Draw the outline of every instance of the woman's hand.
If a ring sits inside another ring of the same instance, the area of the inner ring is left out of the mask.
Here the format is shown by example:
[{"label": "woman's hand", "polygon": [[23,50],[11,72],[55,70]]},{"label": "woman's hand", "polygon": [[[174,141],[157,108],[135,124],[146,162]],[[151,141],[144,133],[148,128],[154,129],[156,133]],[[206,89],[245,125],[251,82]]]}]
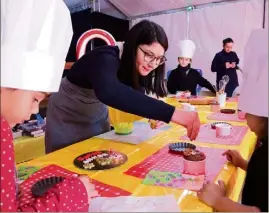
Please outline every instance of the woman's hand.
[{"label": "woman's hand", "polygon": [[151,129],[157,129],[165,125],[167,123],[160,121],[150,120],[148,121],[150,124]]},{"label": "woman's hand", "polygon": [[95,197],[99,196],[98,192],[95,189],[95,187],[91,182],[89,177],[85,175],[81,175],[78,177],[80,180],[84,185],[86,189],[88,197],[88,200],[89,204],[91,200],[94,196]]},{"label": "woman's hand", "polygon": [[172,117],[171,121],[178,124],[184,126],[187,130],[187,134],[188,136],[191,140],[195,140],[198,135],[200,127],[200,120],[197,112],[195,111],[189,111],[175,110],[175,111]]},{"label": "woman's hand", "polygon": [[238,167],[246,171],[247,170],[248,162],[244,159],[243,158],[237,150],[228,150],[226,151],[221,155],[226,156],[227,160],[231,162],[234,166]]},{"label": "woman's hand", "polygon": [[217,201],[224,197],[225,197],[225,186],[223,181],[218,181],[218,186],[217,184],[208,182],[209,183],[204,184],[202,189],[197,194],[199,199],[206,204],[214,208],[216,207]]}]

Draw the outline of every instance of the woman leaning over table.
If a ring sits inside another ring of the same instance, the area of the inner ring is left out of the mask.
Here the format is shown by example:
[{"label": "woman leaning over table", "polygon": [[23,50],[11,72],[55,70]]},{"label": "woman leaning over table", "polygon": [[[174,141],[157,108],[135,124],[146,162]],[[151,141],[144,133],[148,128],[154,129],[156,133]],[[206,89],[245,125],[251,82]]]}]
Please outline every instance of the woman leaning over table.
[{"label": "woman leaning over table", "polygon": [[72,67],[69,74],[62,81],[59,92],[51,95],[48,106],[47,114],[46,145],[46,153],[49,153],[85,139],[92,137],[110,130],[107,105],[125,112],[134,114],[151,119],[168,123],[171,121],[181,125],[187,128],[189,137],[194,140],[199,132],[200,122],[196,112],[184,112],[176,109],[172,106],[152,98],[145,95],[145,93],[153,93],[160,97],[164,97],[166,93],[164,80],[165,70],[165,53],[168,48],[168,42],[167,37],[162,27],[153,22],[144,20],[135,25],[128,33],[122,49],[117,46],[105,46],[97,48],[92,51],[88,52],[75,63]]}]

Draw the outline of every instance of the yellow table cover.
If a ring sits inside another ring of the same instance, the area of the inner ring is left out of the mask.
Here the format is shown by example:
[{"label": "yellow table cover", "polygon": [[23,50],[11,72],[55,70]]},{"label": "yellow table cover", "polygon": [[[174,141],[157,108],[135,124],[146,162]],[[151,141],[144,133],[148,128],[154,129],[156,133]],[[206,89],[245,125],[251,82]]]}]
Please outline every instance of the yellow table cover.
[{"label": "yellow table cover", "polygon": [[[95,138],[90,139],[73,145],[45,156],[41,157],[19,165],[39,166],[43,167],[50,164],[56,164],[72,171],[83,174],[86,174],[92,178],[97,180],[123,189],[129,191],[136,196],[151,196],[173,194],[178,201],[181,211],[194,212],[202,212],[213,211],[213,209],[200,202],[196,196],[196,193],[191,191],[186,190],[152,186],[141,184],[142,180],[134,177],[122,174],[131,167],[137,164],[154,153],[165,145],[174,142],[178,141],[180,136],[186,134],[186,131],[183,127],[173,124],[170,129],[138,145],[133,145],[107,140]],[[122,166],[110,170],[93,172],[81,170],[74,166],[73,161],[76,157],[84,153],[97,150],[106,150],[111,149],[125,153],[128,157],[128,161]],[[226,183],[227,189],[227,195],[233,200],[238,201],[244,181],[245,176],[245,172],[240,169],[238,169],[229,163],[226,163],[216,179],[216,180],[222,180]],[[245,159],[249,159],[253,152],[256,144],[256,136],[249,130],[239,146],[235,146],[212,144],[202,143],[198,141],[194,141],[196,145],[225,149],[237,149]],[[206,118],[210,112],[208,106],[200,106],[202,107],[197,107],[201,121],[206,122]],[[166,102],[178,107],[181,105],[174,99],[166,99]],[[232,108],[237,108],[236,103],[227,103],[227,107]],[[234,124],[247,126],[245,122],[241,123],[234,123]]]}]

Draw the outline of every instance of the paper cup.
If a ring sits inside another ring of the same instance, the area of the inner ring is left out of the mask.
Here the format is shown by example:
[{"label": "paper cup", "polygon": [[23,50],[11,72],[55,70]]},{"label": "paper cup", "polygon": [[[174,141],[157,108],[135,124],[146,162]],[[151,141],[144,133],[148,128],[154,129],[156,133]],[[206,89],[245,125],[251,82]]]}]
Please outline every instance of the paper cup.
[{"label": "paper cup", "polygon": [[221,107],[225,107],[226,103],[226,93],[222,93],[224,94],[217,94],[217,100],[220,106]]},{"label": "paper cup", "polygon": [[232,126],[228,124],[217,124],[215,125],[216,127],[216,136],[218,137],[222,137],[229,136],[231,134]]}]

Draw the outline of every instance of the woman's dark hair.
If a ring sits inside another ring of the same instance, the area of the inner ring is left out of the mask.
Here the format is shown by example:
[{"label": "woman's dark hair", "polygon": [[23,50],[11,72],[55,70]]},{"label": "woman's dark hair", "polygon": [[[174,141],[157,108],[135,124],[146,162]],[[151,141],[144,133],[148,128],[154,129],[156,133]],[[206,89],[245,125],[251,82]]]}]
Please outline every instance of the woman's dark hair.
[{"label": "woman's dark hair", "polygon": [[129,31],[125,40],[121,61],[118,73],[118,77],[121,82],[137,90],[141,90],[141,87],[143,87],[148,95],[150,92],[154,93],[159,97],[164,97],[166,94],[165,83],[164,79],[165,75],[165,64],[160,65],[153,71],[146,76],[142,76],[137,72],[136,67],[136,57],[138,46],[143,44],[147,45],[151,45],[152,43],[157,42],[166,50],[168,49],[168,40],[165,32],[163,28],[157,24],[153,22],[147,20],[143,20],[132,27],[130,31]]},{"label": "woman's dark hair", "polygon": [[224,46],[228,43],[234,43],[233,39],[229,38],[227,38],[223,40],[223,46]]}]

